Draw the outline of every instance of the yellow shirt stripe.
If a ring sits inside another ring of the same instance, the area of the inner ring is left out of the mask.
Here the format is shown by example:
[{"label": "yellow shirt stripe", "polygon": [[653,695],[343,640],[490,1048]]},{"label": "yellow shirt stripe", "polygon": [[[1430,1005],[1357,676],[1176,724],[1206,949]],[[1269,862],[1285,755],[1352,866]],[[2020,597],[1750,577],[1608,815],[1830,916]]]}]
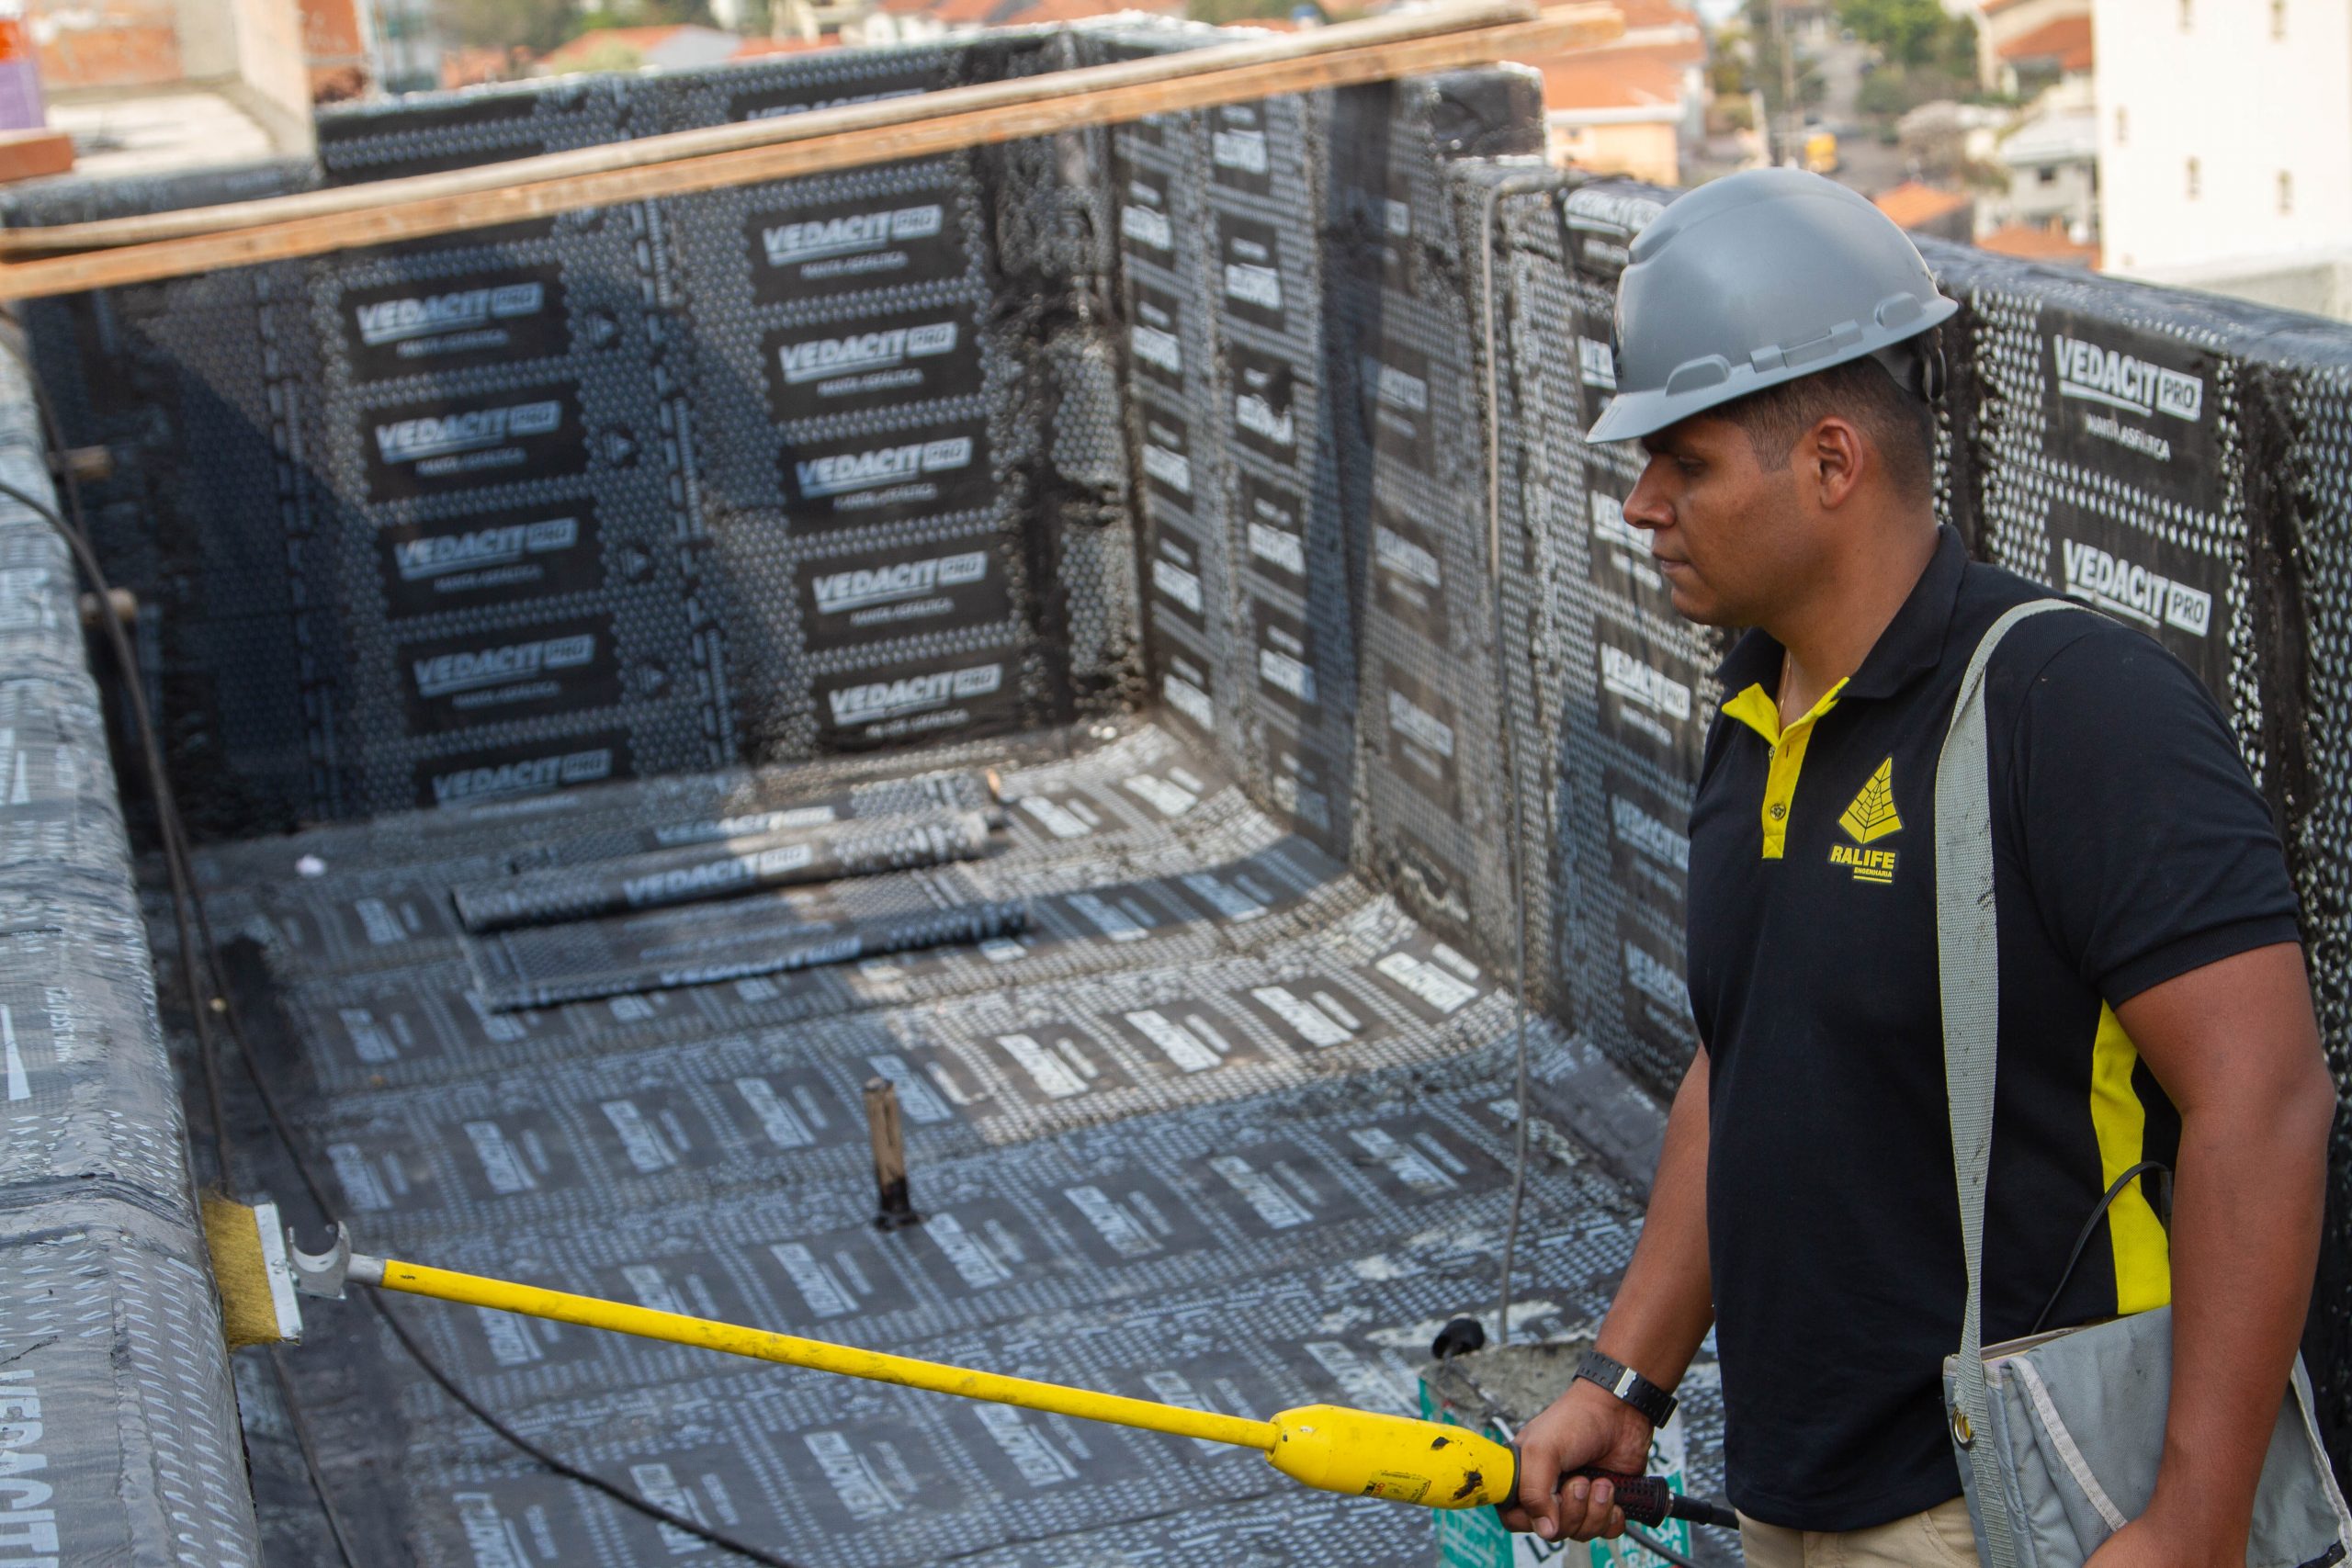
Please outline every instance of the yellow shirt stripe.
[{"label": "yellow shirt stripe", "polygon": [[[2145,1110],[2131,1081],[2139,1058],[2136,1047],[2112,1010],[2102,1002],[2093,1050],[2090,1086],[2090,1110],[2100,1154],[2102,1191],[2123,1172],[2144,1158]],[[2117,1314],[2125,1315],[2165,1305],[2169,1301],[2168,1236],[2137,1179],[2108,1209],[2117,1293]]]},{"label": "yellow shirt stripe", "polygon": [[1804,714],[1781,729],[1777,701],[1760,683],[1753,683],[1723,704],[1722,712],[1756,731],[1770,747],[1766,789],[1761,805],[1762,859],[1772,860],[1783,858],[1787,823],[1794,791],[1814,725],[1834,707],[1848,681],[1841,678]]}]

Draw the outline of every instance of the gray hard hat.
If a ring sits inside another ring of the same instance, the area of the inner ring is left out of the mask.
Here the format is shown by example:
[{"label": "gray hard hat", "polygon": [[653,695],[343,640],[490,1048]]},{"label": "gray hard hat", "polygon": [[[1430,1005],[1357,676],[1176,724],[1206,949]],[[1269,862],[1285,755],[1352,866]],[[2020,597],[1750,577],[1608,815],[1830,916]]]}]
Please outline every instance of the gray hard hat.
[{"label": "gray hard hat", "polygon": [[1940,292],[1908,235],[1867,199],[1825,177],[1791,168],[1750,170],[1712,182],[1676,200],[1635,240],[1620,282],[1617,310],[1616,396],[1587,435],[1594,443],[1635,439],[1763,389],[1887,350],[1932,329],[1959,309]]}]

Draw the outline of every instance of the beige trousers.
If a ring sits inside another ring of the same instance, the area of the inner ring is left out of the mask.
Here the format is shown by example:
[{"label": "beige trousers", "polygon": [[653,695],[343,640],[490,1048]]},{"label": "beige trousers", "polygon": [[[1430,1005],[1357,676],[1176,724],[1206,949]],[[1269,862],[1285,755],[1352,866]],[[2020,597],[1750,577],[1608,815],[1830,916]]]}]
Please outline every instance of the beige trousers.
[{"label": "beige trousers", "polygon": [[1965,1500],[1957,1497],[1934,1508],[1873,1528],[1844,1532],[1802,1531],[1741,1517],[1741,1540],[1747,1568],[1980,1568]]}]

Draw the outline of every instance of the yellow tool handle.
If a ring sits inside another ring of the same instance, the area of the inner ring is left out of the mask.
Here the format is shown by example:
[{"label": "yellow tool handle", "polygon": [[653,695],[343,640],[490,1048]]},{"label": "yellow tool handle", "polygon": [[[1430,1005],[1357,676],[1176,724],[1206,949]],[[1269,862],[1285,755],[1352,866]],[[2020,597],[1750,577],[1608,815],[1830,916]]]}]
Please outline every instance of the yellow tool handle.
[{"label": "yellow tool handle", "polygon": [[390,1259],[381,1260],[381,1280],[369,1281],[356,1258],[351,1277],[391,1290],[830,1372],[1266,1451],[1274,1450],[1281,1435],[1275,1424],[951,1366]]}]

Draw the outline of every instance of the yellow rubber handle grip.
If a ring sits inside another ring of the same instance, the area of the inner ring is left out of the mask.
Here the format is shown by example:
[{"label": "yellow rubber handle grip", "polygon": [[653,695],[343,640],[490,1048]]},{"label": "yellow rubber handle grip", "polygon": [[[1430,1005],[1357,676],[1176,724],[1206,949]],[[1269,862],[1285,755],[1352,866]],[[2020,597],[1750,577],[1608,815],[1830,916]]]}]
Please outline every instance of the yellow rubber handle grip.
[{"label": "yellow rubber handle grip", "polygon": [[1262,1450],[1273,1449],[1278,1438],[1275,1424],[926,1361],[386,1258],[380,1283],[386,1289],[834,1373]]},{"label": "yellow rubber handle grip", "polygon": [[1312,1405],[1282,1412],[1272,1419],[1279,1435],[1267,1458],[1274,1469],[1311,1487],[1347,1495],[1378,1496],[1434,1508],[1453,1509],[1508,1504],[1517,1495],[1518,1461],[1514,1449],[1465,1428],[1408,1417],[1328,1405]]}]

